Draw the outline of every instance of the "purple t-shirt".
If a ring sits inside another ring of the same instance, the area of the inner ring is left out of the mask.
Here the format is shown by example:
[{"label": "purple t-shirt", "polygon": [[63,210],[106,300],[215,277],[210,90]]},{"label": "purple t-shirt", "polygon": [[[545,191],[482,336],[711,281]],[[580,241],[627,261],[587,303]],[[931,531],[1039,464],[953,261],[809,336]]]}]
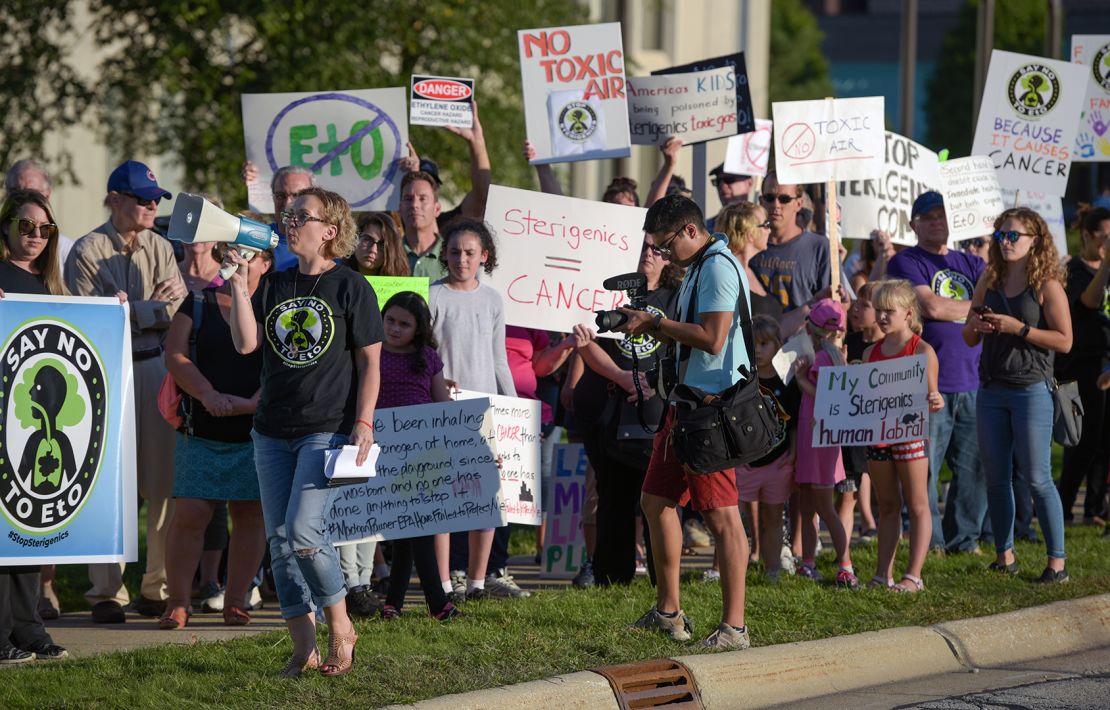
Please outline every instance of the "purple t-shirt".
[{"label": "purple t-shirt", "polygon": [[[907,279],[915,286],[927,286],[938,296],[960,301],[970,300],[976,285],[985,268],[983,260],[977,256],[950,249],[944,256],[931,253],[915,245],[896,254],[890,262],[887,271],[887,277]],[[935,349],[939,364],[938,386],[941,393],[952,393],[974,391],[979,387],[978,366],[981,347],[968,347],[962,337],[963,321],[944,321],[925,319],[922,338]]]},{"label": "purple t-shirt", "polygon": [[443,370],[443,364],[437,352],[428,346],[420,353],[425,363],[424,372],[418,373],[413,371],[413,353],[394,353],[382,349],[380,359],[380,388],[376,407],[380,409],[428,403],[432,402],[431,383],[433,376]]}]

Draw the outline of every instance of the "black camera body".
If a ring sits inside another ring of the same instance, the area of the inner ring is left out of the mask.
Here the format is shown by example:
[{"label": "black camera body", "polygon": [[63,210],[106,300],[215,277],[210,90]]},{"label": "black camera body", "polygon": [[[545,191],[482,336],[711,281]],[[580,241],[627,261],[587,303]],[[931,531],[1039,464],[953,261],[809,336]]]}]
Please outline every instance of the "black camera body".
[{"label": "black camera body", "polygon": [[[647,281],[646,276],[636,272],[611,277],[604,280],[603,285],[605,289],[615,291],[624,291],[630,303],[625,307],[635,310],[646,310]],[[626,315],[617,310],[596,311],[595,322],[600,333],[610,332],[623,325],[628,319]]]}]

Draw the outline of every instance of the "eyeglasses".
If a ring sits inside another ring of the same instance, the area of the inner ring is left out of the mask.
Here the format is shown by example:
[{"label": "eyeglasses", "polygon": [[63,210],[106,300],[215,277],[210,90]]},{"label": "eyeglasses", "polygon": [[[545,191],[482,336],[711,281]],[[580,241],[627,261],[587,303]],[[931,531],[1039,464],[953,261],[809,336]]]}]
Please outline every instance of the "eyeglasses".
[{"label": "eyeglasses", "polygon": [[988,241],[983,238],[976,238],[968,240],[963,243],[965,249],[970,248],[981,249],[988,245]]},{"label": "eyeglasses", "polygon": [[34,236],[37,234],[39,238],[48,239],[56,238],[59,233],[59,229],[57,225],[53,223],[36,224],[33,220],[27,218],[13,217],[11,222],[16,228],[19,235],[26,237]]},{"label": "eyeglasses", "polygon": [[772,204],[776,201],[780,204],[785,205],[799,198],[797,197],[799,196],[784,194],[765,193],[760,195],[760,200],[768,204]]},{"label": "eyeglasses", "polygon": [[1015,230],[1004,231],[1000,230],[996,230],[993,234],[994,239],[999,242],[1008,241],[1012,244],[1016,243],[1022,236],[1034,237],[1037,235],[1029,233],[1022,233]]},{"label": "eyeglasses", "polygon": [[686,225],[684,225],[677,230],[661,245],[647,244],[647,246],[655,255],[668,260],[673,256],[673,251],[670,246],[674,241],[684,230]]},{"label": "eyeglasses", "polygon": [[750,177],[735,175],[721,175],[719,176],[714,176],[711,180],[712,184],[715,186],[722,183],[728,185],[752,179]]},{"label": "eyeglasses", "polygon": [[767,229],[771,229],[772,223],[770,219],[768,219],[758,225],[759,228]]},{"label": "eyeglasses", "polygon": [[303,190],[299,191],[293,192],[276,191],[271,193],[274,200],[283,202],[292,199],[294,199],[302,194]]},{"label": "eyeglasses", "polygon": [[161,196],[151,199],[144,199],[133,193],[127,192],[120,192],[119,194],[132,198],[140,207],[148,207],[157,205],[160,202]]},{"label": "eyeglasses", "polygon": [[299,228],[312,221],[319,222],[325,224],[330,224],[325,220],[311,215],[306,212],[297,214],[284,210],[281,214],[281,223],[285,226]]},{"label": "eyeglasses", "polygon": [[367,233],[358,236],[358,246],[365,248],[380,248],[385,240],[382,238],[376,238],[372,235]]}]

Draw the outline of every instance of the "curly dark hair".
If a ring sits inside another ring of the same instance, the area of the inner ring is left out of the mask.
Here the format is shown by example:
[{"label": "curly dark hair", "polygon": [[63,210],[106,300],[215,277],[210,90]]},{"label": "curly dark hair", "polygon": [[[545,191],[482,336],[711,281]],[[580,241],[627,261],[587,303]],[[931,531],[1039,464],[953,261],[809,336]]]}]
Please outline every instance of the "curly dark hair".
[{"label": "curly dark hair", "polygon": [[479,238],[483,249],[488,255],[484,265],[485,274],[492,274],[497,265],[496,245],[491,227],[485,222],[472,219],[461,219],[452,222],[444,236],[439,258],[440,262],[445,270],[448,264],[447,259],[447,251],[453,237],[464,232],[472,233]]}]

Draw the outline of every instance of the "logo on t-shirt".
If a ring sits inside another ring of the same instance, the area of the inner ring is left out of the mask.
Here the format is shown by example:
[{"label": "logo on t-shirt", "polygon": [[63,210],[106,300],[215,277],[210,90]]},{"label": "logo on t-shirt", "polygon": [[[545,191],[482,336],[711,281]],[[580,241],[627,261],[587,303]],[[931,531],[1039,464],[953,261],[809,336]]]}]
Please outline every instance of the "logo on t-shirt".
[{"label": "logo on t-shirt", "polygon": [[46,534],[68,526],[88,498],[98,478],[106,434],[107,391],[102,360],[90,342],[73,325],[56,319],[40,319],[25,324],[11,336],[0,354],[4,382],[0,389],[0,424],[0,510],[13,527],[32,535]]},{"label": "logo on t-shirt", "polygon": [[970,279],[962,273],[948,269],[941,269],[934,274],[931,285],[935,294],[941,297],[956,300],[970,300],[974,287]]},{"label": "logo on t-shirt", "polygon": [[302,297],[287,300],[276,305],[267,316],[265,327],[266,336],[276,354],[292,367],[304,367],[314,364],[327,350],[331,343],[334,329],[331,310],[327,302],[315,297]]},{"label": "logo on t-shirt", "polygon": [[[646,333],[638,336],[628,336],[618,341],[617,346],[623,356],[630,358],[634,357],[641,359],[653,355],[661,346],[661,342]],[[666,316],[662,310],[649,304],[644,310],[654,315]]]}]

